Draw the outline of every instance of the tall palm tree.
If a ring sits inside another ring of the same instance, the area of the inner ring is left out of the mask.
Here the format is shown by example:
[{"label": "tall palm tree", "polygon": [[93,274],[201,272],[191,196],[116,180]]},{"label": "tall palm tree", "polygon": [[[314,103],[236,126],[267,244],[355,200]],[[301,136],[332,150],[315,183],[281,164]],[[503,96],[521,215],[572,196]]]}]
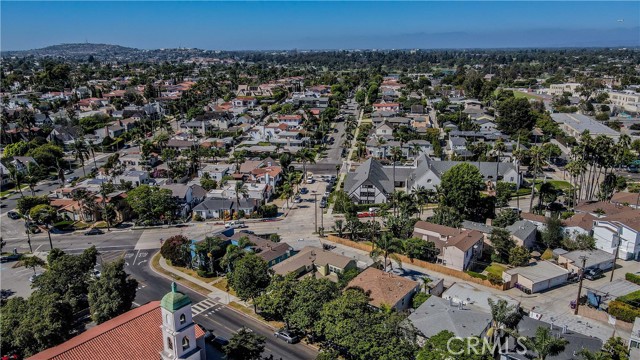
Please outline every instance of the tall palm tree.
[{"label": "tall palm tree", "polygon": [[237,181],[235,184],[235,188],[236,202],[237,210],[239,213],[240,207],[240,197],[242,194],[242,197],[246,199],[247,198],[249,193],[246,184],[245,184],[241,181]]},{"label": "tall palm tree", "polygon": [[492,299],[487,299],[491,310],[492,320],[490,332],[487,336],[491,337],[494,342],[497,339],[503,335],[501,332],[508,332],[515,329],[522,318],[522,316],[519,312],[517,304],[511,305],[505,300],[498,300],[497,302]]},{"label": "tall palm tree", "polygon": [[544,153],[542,148],[538,146],[533,146],[530,150],[531,162],[532,162],[531,166],[533,167],[533,176],[531,194],[530,202],[529,207],[530,212],[533,208],[533,202],[535,195],[535,189],[536,185],[537,175],[541,170],[544,163],[544,157],[545,159]]},{"label": "tall palm tree", "polygon": [[402,251],[402,242],[398,239],[394,238],[388,234],[384,233],[380,238],[372,240],[373,245],[373,249],[370,253],[370,257],[376,261],[378,261],[381,256],[383,260],[383,267],[384,271],[387,271],[387,263],[388,259],[393,259],[401,268],[401,262],[397,254]]},{"label": "tall palm tree", "polygon": [[302,162],[303,166],[303,179],[307,179],[307,166],[306,168],[307,163],[311,164],[315,164],[315,156],[313,152],[309,149],[308,148],[304,148],[299,151],[296,155],[299,161]]},{"label": "tall palm tree", "polygon": [[493,150],[496,154],[496,177],[495,175],[496,188],[497,190],[497,185],[499,174],[500,157],[505,150],[506,152],[506,147],[503,140],[501,138],[496,141],[494,145]]},{"label": "tall palm tree", "polygon": [[421,216],[423,213],[423,209],[424,205],[428,203],[429,199],[429,198],[432,194],[432,191],[423,186],[419,185],[417,186],[412,188],[412,194],[413,198],[420,208],[420,212]]},{"label": "tall palm tree", "polygon": [[537,327],[535,336],[531,337],[527,337],[524,343],[528,350],[531,350],[537,354],[537,359],[544,360],[549,356],[554,356],[563,352],[568,342],[565,338],[558,338],[553,335],[548,327]]},{"label": "tall palm tree", "polygon": [[[402,150],[398,147],[393,147],[392,149],[391,147],[391,152],[393,164],[393,188],[395,191],[396,183],[396,164],[397,160],[401,158],[402,154]],[[396,207],[394,204],[394,215],[396,215]]]},{"label": "tall palm tree", "polygon": [[8,162],[7,167],[7,168],[9,172],[9,176],[13,183],[20,193],[21,197],[25,197],[22,191],[22,182],[24,178],[24,174],[20,171],[18,170],[14,164]]},{"label": "tall palm tree", "polygon": [[27,169],[25,174],[24,175],[24,181],[28,186],[31,192],[31,196],[35,196],[35,187],[38,183],[39,179],[38,175],[39,167],[36,163],[29,162],[26,167]]},{"label": "tall palm tree", "polygon": [[82,165],[83,175],[86,176],[86,171],[84,167],[85,162],[89,157],[89,152],[83,138],[79,138],[74,141],[72,151],[74,152],[75,160],[80,161],[81,167]]}]

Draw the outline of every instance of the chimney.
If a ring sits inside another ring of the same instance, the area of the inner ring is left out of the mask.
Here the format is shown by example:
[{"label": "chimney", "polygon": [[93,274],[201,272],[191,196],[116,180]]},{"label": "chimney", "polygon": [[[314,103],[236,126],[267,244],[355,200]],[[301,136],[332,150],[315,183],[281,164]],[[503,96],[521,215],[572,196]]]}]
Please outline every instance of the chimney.
[{"label": "chimney", "polygon": [[489,218],[487,218],[485,224],[488,226],[492,226],[492,223],[493,219]]}]

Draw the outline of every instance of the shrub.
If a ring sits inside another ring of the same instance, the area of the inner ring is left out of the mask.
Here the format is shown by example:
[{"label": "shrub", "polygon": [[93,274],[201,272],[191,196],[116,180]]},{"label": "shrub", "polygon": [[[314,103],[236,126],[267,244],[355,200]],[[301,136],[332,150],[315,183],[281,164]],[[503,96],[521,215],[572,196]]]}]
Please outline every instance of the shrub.
[{"label": "shrub", "polygon": [[161,249],[161,256],[170,261],[172,265],[177,266],[186,266],[189,262],[190,252],[185,249],[190,243],[189,239],[181,235],[176,235],[164,240]]},{"label": "shrub", "polygon": [[640,317],[640,310],[634,307],[620,301],[614,300],[609,303],[608,313],[616,318],[616,319],[627,322],[632,323],[634,322],[636,317]]},{"label": "shrub", "polygon": [[196,221],[200,222],[204,220],[204,218],[200,215],[197,213],[193,216],[193,220]]},{"label": "shrub", "polygon": [[417,293],[416,293],[412,299],[412,309],[416,309],[432,296],[432,295],[421,292]]},{"label": "shrub", "polygon": [[501,285],[504,283],[502,279],[499,275],[493,273],[489,273],[487,277],[487,278],[491,284],[496,285]]},{"label": "shrub", "polygon": [[197,275],[204,278],[211,278],[215,276],[213,273],[202,269],[198,269],[197,271]]},{"label": "shrub", "polygon": [[478,278],[483,280],[487,280],[487,276],[484,275],[476,272],[471,271],[467,271],[466,273],[471,276],[475,278]]},{"label": "shrub", "polygon": [[626,273],[625,278],[626,280],[634,283],[640,285],[640,276],[636,275],[632,273]]},{"label": "shrub", "polygon": [[632,306],[637,307],[640,303],[640,291],[635,291],[623,296],[616,298],[617,301],[620,301]]}]

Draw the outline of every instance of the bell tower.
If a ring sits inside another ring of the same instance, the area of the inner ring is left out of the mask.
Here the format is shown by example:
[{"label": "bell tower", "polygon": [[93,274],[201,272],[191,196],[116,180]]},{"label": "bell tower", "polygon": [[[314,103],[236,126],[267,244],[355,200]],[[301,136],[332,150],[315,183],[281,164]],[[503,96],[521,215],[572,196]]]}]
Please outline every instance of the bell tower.
[{"label": "bell tower", "polygon": [[162,322],[163,350],[160,354],[162,360],[199,360],[204,359],[204,347],[199,346],[196,342],[195,325],[192,318],[191,301],[188,296],[178,291],[176,283],[172,282],[171,292],[167,293],[162,299],[160,304],[162,317]]}]

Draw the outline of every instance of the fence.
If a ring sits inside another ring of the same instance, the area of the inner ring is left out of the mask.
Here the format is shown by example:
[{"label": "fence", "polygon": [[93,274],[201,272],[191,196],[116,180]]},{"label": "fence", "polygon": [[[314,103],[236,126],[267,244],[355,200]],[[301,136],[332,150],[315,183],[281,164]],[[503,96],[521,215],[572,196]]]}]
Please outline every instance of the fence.
[{"label": "fence", "polygon": [[[583,316],[587,318],[593,319],[604,323],[608,323],[609,319],[609,315],[604,311],[598,310],[584,305],[579,307],[578,311],[578,315]],[[631,332],[633,328],[633,324],[631,323],[619,320],[616,320],[615,329],[622,330],[627,332]]]},{"label": "fence", "polygon": [[[397,255],[401,262],[411,264],[425,269],[461,279],[462,280],[493,288],[500,290],[506,290],[506,285],[502,284],[492,284],[490,281],[473,277],[465,272],[449,268],[442,265],[429,262],[417,259],[412,260],[404,255],[398,254]],[[372,250],[371,246],[367,244],[356,242],[333,235],[328,235],[326,240],[368,252]]]}]

